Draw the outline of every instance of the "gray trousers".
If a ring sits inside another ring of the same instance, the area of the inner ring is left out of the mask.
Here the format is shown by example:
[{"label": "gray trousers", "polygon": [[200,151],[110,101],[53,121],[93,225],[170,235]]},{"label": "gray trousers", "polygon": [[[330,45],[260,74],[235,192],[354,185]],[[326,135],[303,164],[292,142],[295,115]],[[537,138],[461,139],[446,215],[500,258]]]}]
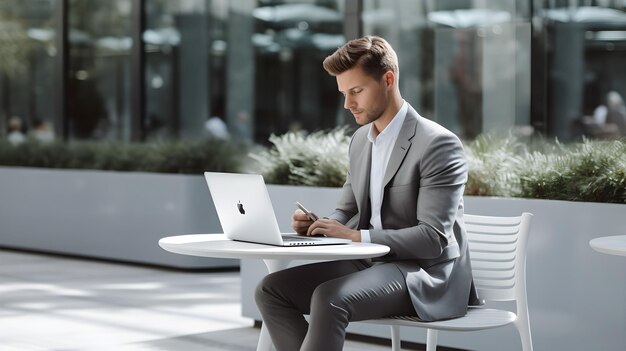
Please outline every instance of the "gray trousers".
[{"label": "gray trousers", "polygon": [[[325,351],[342,350],[345,338],[345,330],[349,322],[399,315],[416,315],[406,285],[404,276],[394,263],[384,263],[373,265],[361,260],[316,263],[292,268],[267,275],[258,285],[255,294],[256,302],[274,345],[278,351],[293,351],[297,350],[316,351]],[[303,314],[310,314],[308,324]]]}]

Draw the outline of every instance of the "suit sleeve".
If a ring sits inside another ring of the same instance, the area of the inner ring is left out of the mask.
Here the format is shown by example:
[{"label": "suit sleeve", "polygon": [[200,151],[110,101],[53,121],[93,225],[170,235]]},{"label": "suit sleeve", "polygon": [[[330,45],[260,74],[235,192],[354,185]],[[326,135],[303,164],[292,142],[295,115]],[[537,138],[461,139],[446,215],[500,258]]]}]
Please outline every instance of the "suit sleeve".
[{"label": "suit sleeve", "polygon": [[352,190],[352,186],[350,180],[350,172],[347,173],[346,181],[341,189],[341,193],[339,201],[335,210],[329,217],[330,219],[334,219],[342,224],[346,225],[350,219],[354,217],[358,212],[356,201],[354,194]]},{"label": "suit sleeve", "polygon": [[[328,218],[334,219],[344,225],[358,213],[358,208],[355,196],[353,190],[351,180],[351,170],[349,169],[346,176],[346,180],[341,190],[340,197],[335,210]],[[349,148],[349,153],[351,153],[354,136],[352,137]]]},{"label": "suit sleeve", "polygon": [[462,146],[457,137],[450,133],[445,133],[437,136],[428,144],[419,160],[419,185],[416,210],[417,225],[399,229],[370,230],[372,242],[389,246],[391,250],[385,258],[396,260],[432,259],[440,256],[446,246],[452,243],[456,245],[453,228],[467,178],[467,167]]}]

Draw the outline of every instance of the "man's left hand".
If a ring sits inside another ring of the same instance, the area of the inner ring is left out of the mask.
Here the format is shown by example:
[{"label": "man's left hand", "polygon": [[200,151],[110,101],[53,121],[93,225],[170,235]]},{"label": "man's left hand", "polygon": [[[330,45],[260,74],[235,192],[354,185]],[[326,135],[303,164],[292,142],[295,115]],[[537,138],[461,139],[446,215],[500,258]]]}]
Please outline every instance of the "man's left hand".
[{"label": "man's left hand", "polygon": [[343,225],[334,219],[320,218],[311,224],[307,232],[307,236],[324,235],[330,237],[343,238],[352,240],[354,242],[361,242],[361,236],[360,231],[354,230],[350,228]]}]

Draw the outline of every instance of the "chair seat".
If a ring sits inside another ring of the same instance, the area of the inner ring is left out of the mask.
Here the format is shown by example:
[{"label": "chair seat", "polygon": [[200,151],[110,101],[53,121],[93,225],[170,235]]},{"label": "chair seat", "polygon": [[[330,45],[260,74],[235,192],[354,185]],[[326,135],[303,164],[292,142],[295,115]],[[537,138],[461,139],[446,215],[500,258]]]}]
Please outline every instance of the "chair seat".
[{"label": "chair seat", "polygon": [[470,307],[466,315],[462,317],[453,319],[431,322],[425,322],[420,320],[415,317],[405,317],[405,316],[362,321],[366,323],[417,327],[441,330],[458,331],[471,331],[496,328],[507,325],[515,321],[517,317],[514,313],[505,310],[478,308],[474,308]]}]

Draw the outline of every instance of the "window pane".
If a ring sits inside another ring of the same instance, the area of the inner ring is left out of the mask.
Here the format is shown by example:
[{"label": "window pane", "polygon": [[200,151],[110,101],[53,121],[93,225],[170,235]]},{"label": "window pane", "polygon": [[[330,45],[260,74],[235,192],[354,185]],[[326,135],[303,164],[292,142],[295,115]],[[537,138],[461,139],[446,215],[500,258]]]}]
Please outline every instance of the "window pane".
[{"label": "window pane", "polygon": [[130,140],[131,134],[130,97],[130,51],[133,44],[131,36],[131,0],[70,0],[68,9],[69,43],[69,59],[67,115],[70,138],[81,139],[91,139]]},{"label": "window pane", "polygon": [[216,0],[212,1],[192,0],[177,2],[162,0],[148,0],[146,4],[147,26],[144,38],[146,45],[146,68],[147,112],[145,127],[149,139],[181,138],[195,138],[209,135],[234,138],[250,142],[266,143],[271,133],[280,134],[292,129],[308,129],[331,128],[344,121],[344,113],[338,109],[341,104],[334,79],[325,73],[321,65],[322,60],[344,42],[343,34],[342,11],[337,1],[292,1]]},{"label": "window pane", "polygon": [[538,59],[544,61],[548,71],[545,78],[546,84],[539,87],[546,98],[545,115],[546,127],[551,135],[556,135],[561,140],[573,140],[584,136],[598,138],[618,138],[626,135],[626,108],[623,103],[626,92],[626,5],[623,1],[590,1],[573,4],[571,2],[545,1],[542,7],[537,7],[537,38],[541,45],[537,45]]},{"label": "window pane", "polygon": [[[186,1],[146,0],[147,25],[143,37],[145,43],[146,61],[145,73],[146,95],[146,114],[144,124],[145,133],[148,140],[155,140],[175,138],[194,138],[202,135],[205,122],[217,104],[211,86],[213,80],[223,75],[222,70],[212,70],[216,58],[211,49],[215,41],[224,39],[214,37],[219,34],[219,18],[215,17],[210,6],[225,6],[223,1],[188,0]],[[221,91],[220,87],[215,87],[215,92]]]},{"label": "window pane", "polygon": [[514,1],[413,1],[399,0],[382,2],[370,0],[364,2],[363,24],[365,34],[379,35],[387,39],[398,53],[400,68],[400,85],[404,99],[413,105],[422,116],[438,121],[464,139],[472,139],[480,133],[495,130],[505,130],[530,124],[530,22],[524,18],[528,8]]},{"label": "window pane", "polygon": [[[54,115],[54,64],[57,53],[55,42],[56,38],[54,28],[56,24],[54,16],[55,0],[0,0],[0,133],[8,132],[9,123],[19,129],[22,136],[27,135],[48,140],[53,138],[53,124],[56,119]],[[11,119],[18,122],[9,122]]]},{"label": "window pane", "polygon": [[[343,20],[342,9],[337,1],[261,1],[259,6],[251,12],[253,49],[248,60],[254,62],[255,72],[250,72],[254,82],[254,103],[253,110],[255,140],[264,142],[271,133],[279,134],[292,130],[304,129],[308,130],[327,129],[352,120],[343,110],[335,79],[324,72],[321,64],[324,59],[345,42],[343,35]],[[245,118],[245,111],[234,110],[235,118]],[[247,63],[230,61],[237,67]],[[229,60],[237,60],[232,55]],[[238,42],[245,42],[242,37]]]}]

